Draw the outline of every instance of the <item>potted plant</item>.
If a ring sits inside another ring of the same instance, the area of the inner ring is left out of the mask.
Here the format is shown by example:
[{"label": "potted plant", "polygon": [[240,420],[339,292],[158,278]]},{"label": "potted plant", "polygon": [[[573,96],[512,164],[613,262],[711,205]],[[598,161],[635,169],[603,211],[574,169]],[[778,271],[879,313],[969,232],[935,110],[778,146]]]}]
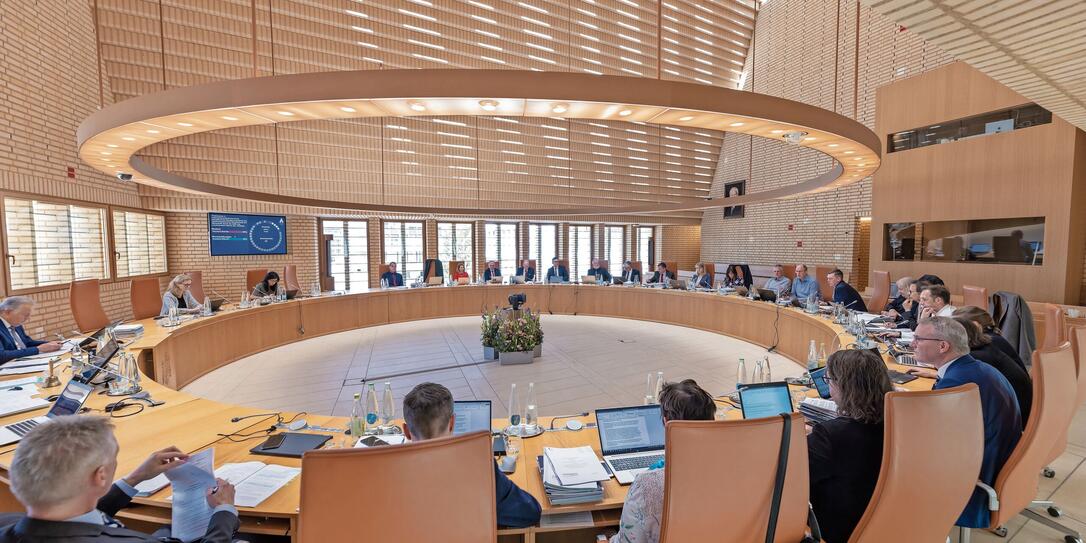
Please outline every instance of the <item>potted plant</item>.
[{"label": "potted plant", "polygon": [[517,316],[510,316],[499,324],[496,347],[499,352],[499,357],[501,365],[514,364],[528,364],[532,362],[534,350],[538,344],[538,340],[529,322],[530,318],[525,313]]},{"label": "potted plant", "polygon": [[493,311],[484,310],[482,314],[481,339],[485,360],[493,360],[498,359],[498,352],[496,348],[497,339],[500,320],[500,312],[496,306]]},{"label": "potted plant", "polygon": [[529,308],[526,312],[525,320],[526,319],[529,332],[533,337],[535,341],[535,346],[533,352],[533,358],[539,358],[541,354],[543,335],[540,316],[538,313],[533,313]]}]

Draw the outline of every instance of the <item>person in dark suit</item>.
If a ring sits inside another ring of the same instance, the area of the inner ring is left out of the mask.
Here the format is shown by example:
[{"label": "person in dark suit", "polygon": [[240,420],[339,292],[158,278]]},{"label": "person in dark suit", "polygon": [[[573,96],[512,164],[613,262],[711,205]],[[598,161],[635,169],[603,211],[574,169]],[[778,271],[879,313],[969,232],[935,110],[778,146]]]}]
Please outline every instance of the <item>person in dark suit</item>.
[{"label": "person in dark suit", "polygon": [[656,272],[652,275],[648,281],[648,283],[662,283],[667,282],[667,280],[675,279],[674,273],[668,270],[665,262],[659,262],[656,267]]},{"label": "person in dark suit", "polygon": [[866,509],[876,486],[881,469],[884,430],[883,411],[885,394],[893,389],[881,358],[869,350],[841,350],[828,357],[826,371],[822,377],[829,385],[832,398],[837,404],[839,417],[816,426],[808,436],[810,487],[810,500],[822,532],[823,539],[828,543],[846,543]]},{"label": "person in dark suit", "polygon": [[633,269],[631,260],[626,260],[623,264],[623,270],[620,278],[623,283],[631,282],[638,283],[642,281],[641,271],[634,268]]},{"label": "person in dark suit", "polygon": [[612,281],[612,277],[609,271],[601,265],[601,261],[598,259],[592,259],[592,267],[588,271],[588,275],[596,277],[598,281],[601,276],[604,281],[609,283]]},{"label": "person in dark suit", "polygon": [[[974,382],[979,387],[984,427],[983,458],[978,480],[991,486],[1021,437],[1023,424],[1015,391],[1007,380],[997,369],[970,356],[967,332],[963,326],[950,317],[932,317],[919,320],[913,344],[915,360],[937,367],[937,379],[932,389],[939,390]],[[987,492],[976,488],[955,525],[970,528],[987,528],[990,523]]]},{"label": "person in dark suit", "polygon": [[569,282],[569,270],[564,266],[559,265],[558,257],[554,257],[552,260],[552,266],[549,268],[545,277],[547,282]]},{"label": "person in dark suit", "polygon": [[966,306],[955,309],[953,316],[964,316],[977,323],[994,346],[1000,351],[1007,355],[1011,359],[1024,371],[1029,372],[1019,354],[1006,338],[1003,337],[999,329],[995,325],[995,321],[985,309],[973,306]]},{"label": "person in dark suit", "polygon": [[[455,419],[453,408],[453,396],[445,386],[433,383],[423,383],[414,387],[403,399],[404,435],[411,441],[421,441],[444,437],[452,435]],[[539,522],[541,514],[541,506],[533,496],[521,489],[502,472],[495,463],[495,483],[497,518],[497,525],[511,527],[524,527],[531,526]]]},{"label": "person in dark suit", "polygon": [[[135,486],[185,462],[188,456],[173,446],[154,453],[130,474],[114,482],[118,447],[109,418],[91,416],[73,416],[57,418],[30,431],[19,444],[10,468],[11,490],[27,512],[0,514],[0,543],[63,541],[67,543],[82,543],[107,541],[160,542],[158,537],[125,528],[114,516],[129,504],[136,493]],[[235,492],[233,485],[219,478],[216,489],[207,489],[207,503],[214,511],[204,536],[196,541],[205,543],[230,543],[239,526],[238,514],[233,504]]]},{"label": "person in dark suit", "polygon": [[983,332],[979,324],[964,316],[954,316],[953,318],[966,329],[970,348],[970,356],[993,367],[1000,372],[1009,383],[1014,391],[1017,399],[1022,419],[1023,429],[1029,418],[1033,399],[1032,393],[1033,389],[1031,376],[1013,360],[999,349]]},{"label": "person in dark suit", "polygon": [[897,320],[907,311],[906,304],[909,299],[909,287],[915,280],[911,277],[906,276],[898,279],[895,283],[897,290],[897,296],[888,302],[882,311],[882,315]]},{"label": "person in dark suit", "polygon": [[501,271],[497,261],[487,261],[487,268],[484,270],[483,279],[486,282],[490,282],[493,280],[501,281]]},{"label": "person in dark suit", "polygon": [[522,262],[522,266],[517,268],[515,275],[519,276],[523,276],[525,282],[533,282],[535,279],[535,267],[531,267],[531,261],[526,259]]},{"label": "person in dark suit", "polygon": [[843,280],[843,273],[840,269],[836,269],[827,274],[827,281],[834,291],[833,298],[833,302],[843,304],[846,308],[854,311],[867,312],[867,307],[857,291],[850,285]]},{"label": "person in dark suit", "polygon": [[381,275],[380,279],[386,281],[388,287],[398,287],[404,285],[404,280],[402,274],[397,273],[397,262],[389,262],[387,271]]},{"label": "person in dark suit", "polygon": [[4,299],[0,304],[0,351],[0,364],[22,357],[57,351],[63,346],[60,342],[51,341],[33,340],[26,333],[22,325],[29,319],[32,312],[34,303],[33,299],[25,296],[15,296]]}]

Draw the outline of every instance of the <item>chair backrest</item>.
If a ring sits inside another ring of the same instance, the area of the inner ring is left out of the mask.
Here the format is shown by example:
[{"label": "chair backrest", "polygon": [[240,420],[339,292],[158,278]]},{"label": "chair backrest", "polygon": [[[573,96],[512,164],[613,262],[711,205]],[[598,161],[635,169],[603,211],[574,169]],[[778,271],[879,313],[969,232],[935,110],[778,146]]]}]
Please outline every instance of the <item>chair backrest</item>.
[{"label": "chair backrest", "polygon": [[1061,446],[1059,440],[1066,439],[1066,433],[1076,409],[1075,398],[1077,391],[1074,356],[1069,343],[1063,343],[1054,350],[1035,350],[1032,358],[1033,402],[1030,416],[1019,442],[998,474],[994,487],[1000,499],[1000,509],[992,513],[991,526],[1004,525],[1026,507],[1036,498],[1040,473],[1049,461],[1051,452]]},{"label": "chair backrest", "polygon": [[[531,269],[538,271],[537,265],[537,261],[534,259],[529,259],[528,262],[528,267]],[[523,259],[520,264],[523,265]]]},{"label": "chair backrest", "polygon": [[963,303],[964,306],[974,306],[986,311],[989,311],[988,288],[969,285],[962,285]]},{"label": "chair backrest", "polygon": [[1044,341],[1040,348],[1046,350],[1052,350],[1061,344],[1067,341],[1065,316],[1061,306],[1054,304],[1045,304],[1044,312],[1045,316],[1044,326],[1045,330]]},{"label": "chair backrest", "polygon": [[[849,541],[855,543],[870,541],[942,541],[957,519],[963,506],[972,494],[983,457],[983,421],[979,391],[976,384],[970,383],[959,387],[932,391],[886,393],[885,404],[883,457],[878,481],[866,511],[854,530]],[[901,523],[901,512],[909,510],[911,522]]]},{"label": "chair backrest", "polygon": [[569,270],[569,263],[568,259],[558,259],[557,264],[561,267],[566,268],[564,269]]},{"label": "chair backrest", "polygon": [[202,303],[207,296],[204,290],[202,280],[202,271],[188,271],[183,273],[191,277],[192,283],[190,287],[190,291],[195,299],[199,302]]},{"label": "chair backrest", "polygon": [[1079,407],[1086,402],[1086,326],[1076,326],[1071,329],[1071,341],[1076,362],[1077,380],[1078,386],[1076,407]]},{"label": "chair backrest", "polygon": [[833,299],[834,290],[827,281],[826,276],[836,268],[832,266],[813,266],[808,268],[808,274],[813,276],[818,283],[821,297],[823,301],[829,301]]},{"label": "chair backrest", "polygon": [[[727,421],[673,421],[666,424],[666,453],[665,486],[660,543],[698,541],[764,541],[775,480],[778,454],[784,422],[780,417],[759,419]],[[787,470],[775,537],[775,541],[801,541],[806,528],[809,487],[807,444],[802,416],[794,412],[792,419]],[[726,511],[728,520],[723,522],[720,515]],[[720,451],[728,451],[726,459],[721,458]]]},{"label": "chair backrest", "polygon": [[672,261],[664,260],[663,262],[666,266],[668,272],[672,274],[678,279],[678,266],[676,261]]},{"label": "chair backrest", "polygon": [[70,308],[79,331],[84,332],[94,331],[111,323],[102,306],[100,298],[99,282],[96,278],[71,282],[69,289],[69,300]]},{"label": "chair backrest", "polygon": [[635,269],[639,271],[642,275],[643,277],[643,271],[642,267],[643,267],[642,261],[637,260],[639,261],[631,261],[631,269]]},{"label": "chair backrest", "polygon": [[153,317],[159,314],[162,307],[162,294],[159,290],[159,280],[156,276],[149,278],[139,278],[131,280],[130,289],[130,297],[133,314],[135,319],[144,319]]},{"label": "chair backrest", "polygon": [[381,263],[380,265],[379,263],[378,275],[378,279],[385,273],[390,271],[390,266],[386,263]]},{"label": "chair backrest", "polygon": [[263,269],[251,269],[246,272],[246,291],[252,291],[256,285],[262,282],[269,270],[265,268]]},{"label": "chair backrest", "polygon": [[867,306],[869,311],[877,314],[882,311],[889,301],[890,287],[890,274],[886,271],[872,270],[871,275],[872,296]]},{"label": "chair backrest", "polygon": [[[300,284],[297,275],[297,266],[293,264],[287,264],[284,269],[283,280],[284,286],[286,290],[301,290]],[[202,298],[199,299],[202,303]]]},{"label": "chair backrest", "polygon": [[715,263],[711,262],[704,262],[705,271],[706,275],[710,278],[710,282],[711,284],[715,282],[715,274],[716,272]]},{"label": "chair backrest", "polygon": [[469,277],[473,272],[473,270],[467,269],[465,261],[455,260],[450,260],[448,263],[448,268],[446,272],[449,277],[458,271],[458,266],[464,264],[465,266],[465,273],[469,273]]},{"label": "chair backrest", "polygon": [[381,533],[381,541],[441,541],[447,543],[493,542],[497,540],[497,523],[492,443],[489,431],[400,445],[368,448],[317,450],[304,453],[302,467],[299,515],[299,541],[347,541],[359,539],[359,526],[372,527]]},{"label": "chair backrest", "polygon": [[599,259],[598,260],[598,261],[600,268],[607,270],[610,266],[609,260]]}]

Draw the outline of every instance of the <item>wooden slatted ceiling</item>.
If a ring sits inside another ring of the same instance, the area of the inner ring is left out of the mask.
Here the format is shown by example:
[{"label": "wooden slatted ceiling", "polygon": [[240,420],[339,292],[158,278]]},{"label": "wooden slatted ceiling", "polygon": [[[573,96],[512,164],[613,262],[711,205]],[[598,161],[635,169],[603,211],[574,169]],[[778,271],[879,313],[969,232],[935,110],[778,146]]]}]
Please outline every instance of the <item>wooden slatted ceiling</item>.
[{"label": "wooden slatted ceiling", "polygon": [[1060,0],[1037,2],[1012,0],[863,0],[871,7],[995,79],[1082,129],[1086,129],[1086,3],[1081,0]]},{"label": "wooden slatted ceiling", "polygon": [[[444,67],[569,71],[650,77],[736,87],[752,36],[755,12],[750,0],[667,0],[663,2],[624,0],[403,0],[383,2],[348,0],[257,0],[255,12],[249,0],[162,0],[151,0],[98,0],[103,61],[117,101],[167,88],[228,79],[312,71]],[[639,125],[635,123],[516,118],[390,118],[286,123],[277,127],[250,127],[188,137],[147,149],[146,156],[156,165],[203,180],[250,189],[347,201],[378,201],[390,204],[472,205],[497,200],[533,208],[557,204],[588,204],[619,207],[649,202],[668,202],[707,198],[722,143],[722,132]],[[146,196],[164,196],[170,191],[141,187]]]}]

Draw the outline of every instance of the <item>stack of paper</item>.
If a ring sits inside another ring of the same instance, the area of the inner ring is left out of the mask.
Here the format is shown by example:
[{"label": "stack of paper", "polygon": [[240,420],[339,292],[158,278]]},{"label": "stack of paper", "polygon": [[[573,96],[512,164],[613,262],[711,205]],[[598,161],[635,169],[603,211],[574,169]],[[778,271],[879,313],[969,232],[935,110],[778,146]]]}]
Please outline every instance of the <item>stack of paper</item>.
[{"label": "stack of paper", "polygon": [[558,448],[544,447],[544,454],[541,458],[541,469],[543,477],[545,492],[551,505],[565,505],[595,502],[603,499],[603,490],[600,482],[610,478],[598,458],[589,446],[575,448]]},{"label": "stack of paper", "polygon": [[834,419],[838,417],[836,403],[832,400],[808,397],[803,399],[799,405],[799,412],[809,421],[816,424],[820,424]]},{"label": "stack of paper", "polygon": [[32,377],[15,381],[6,381],[0,385],[0,416],[7,416],[49,406],[50,402],[44,398],[38,397],[40,392]]},{"label": "stack of paper", "polygon": [[236,492],[235,505],[243,507],[255,507],[283,487],[300,474],[301,469],[272,464],[267,464],[257,461],[225,464],[216,469],[216,476],[234,484]]},{"label": "stack of paper", "polygon": [[113,332],[114,336],[119,340],[133,340],[143,336],[144,328],[142,324],[122,324],[114,327]]}]

